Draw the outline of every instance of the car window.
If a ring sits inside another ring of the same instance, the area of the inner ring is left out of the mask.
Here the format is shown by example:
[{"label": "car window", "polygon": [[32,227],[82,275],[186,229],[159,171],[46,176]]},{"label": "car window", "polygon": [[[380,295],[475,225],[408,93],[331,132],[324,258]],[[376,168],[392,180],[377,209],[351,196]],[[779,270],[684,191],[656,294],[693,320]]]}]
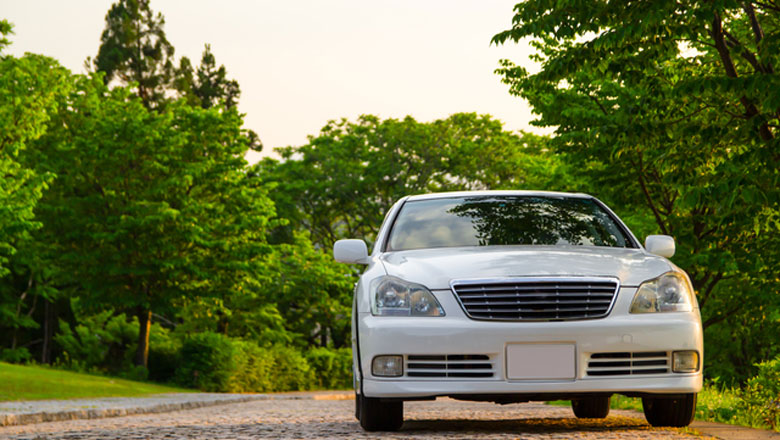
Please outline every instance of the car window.
[{"label": "car window", "polygon": [[388,251],[443,247],[506,245],[575,245],[625,247],[634,247],[622,228],[593,199],[529,196],[477,196],[473,197],[429,199],[405,202],[392,227],[387,247]]}]

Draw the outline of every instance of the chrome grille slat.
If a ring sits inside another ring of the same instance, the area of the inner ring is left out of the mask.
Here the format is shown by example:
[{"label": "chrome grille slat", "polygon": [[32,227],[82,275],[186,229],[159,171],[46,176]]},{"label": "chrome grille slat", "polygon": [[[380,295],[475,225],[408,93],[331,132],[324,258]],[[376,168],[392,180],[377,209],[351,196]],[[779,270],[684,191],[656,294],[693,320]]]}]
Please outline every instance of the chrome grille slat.
[{"label": "chrome grille slat", "polygon": [[608,314],[615,300],[619,286],[618,280],[611,278],[589,277],[528,277],[526,278],[510,278],[498,280],[455,280],[451,282],[451,287],[467,315],[472,319],[491,320],[569,320],[601,318]]},{"label": "chrome grille slat", "polygon": [[[524,286],[514,285],[510,287],[503,285],[488,285],[476,287],[463,287],[463,292],[468,293],[499,291],[513,291],[536,290],[540,290],[547,289],[556,291],[563,290],[577,290],[582,288],[582,285],[573,283],[538,283],[533,286]],[[612,289],[611,283],[591,283],[593,289],[608,291]]]},{"label": "chrome grille slat", "polygon": [[[578,300],[554,301],[520,301],[520,300],[512,302],[504,301],[496,301],[492,302],[487,300],[483,300],[479,302],[476,302],[472,300],[463,301],[464,304],[471,306],[477,306],[488,305],[492,306],[515,305],[543,305],[554,304],[558,305],[579,304]],[[589,300],[587,304],[610,304],[612,300],[608,300]]]},{"label": "chrome grille slat", "polygon": [[503,310],[499,308],[489,308],[485,310],[480,309],[476,308],[470,308],[473,314],[486,313],[511,313],[515,314],[532,313],[547,313],[566,312],[595,311],[594,309],[582,308],[553,308],[546,310],[538,310],[518,308],[514,308],[511,310]]},{"label": "chrome grille slat", "polygon": [[[542,300],[550,298],[553,295],[547,294],[505,294],[507,295],[473,296],[468,296],[464,295],[460,297],[463,301],[470,300],[482,300],[487,298],[492,299],[502,299],[511,298],[525,300],[543,299]],[[582,297],[582,294],[568,294],[564,295],[555,295],[554,298],[558,298],[566,300],[575,300]],[[611,294],[590,294],[589,297],[595,299],[611,299],[613,295]]]},{"label": "chrome grille slat", "polygon": [[490,367],[483,369],[460,369],[438,368],[412,368],[410,365],[408,373],[421,372],[446,372],[469,373],[477,373],[481,374],[486,372],[493,373],[490,371],[485,371],[491,369]]}]

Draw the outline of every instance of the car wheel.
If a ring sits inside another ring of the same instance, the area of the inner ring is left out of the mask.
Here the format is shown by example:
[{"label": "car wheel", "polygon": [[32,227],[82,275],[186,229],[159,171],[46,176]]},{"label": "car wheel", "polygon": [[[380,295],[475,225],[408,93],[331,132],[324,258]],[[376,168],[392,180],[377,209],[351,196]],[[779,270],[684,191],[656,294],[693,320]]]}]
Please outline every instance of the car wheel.
[{"label": "car wheel", "polygon": [[647,422],[653,426],[658,427],[681,427],[688,426],[694,419],[697,397],[696,392],[679,397],[670,398],[668,397],[658,397],[642,398],[643,409]]},{"label": "car wheel", "polygon": [[595,397],[591,398],[577,399],[571,401],[574,414],[578,418],[592,418],[599,419],[607,417],[610,409],[610,397]]},{"label": "car wheel", "polygon": [[382,401],[377,398],[366,397],[361,395],[358,399],[358,411],[361,427],[367,431],[398,431],[403,423],[403,401]]}]

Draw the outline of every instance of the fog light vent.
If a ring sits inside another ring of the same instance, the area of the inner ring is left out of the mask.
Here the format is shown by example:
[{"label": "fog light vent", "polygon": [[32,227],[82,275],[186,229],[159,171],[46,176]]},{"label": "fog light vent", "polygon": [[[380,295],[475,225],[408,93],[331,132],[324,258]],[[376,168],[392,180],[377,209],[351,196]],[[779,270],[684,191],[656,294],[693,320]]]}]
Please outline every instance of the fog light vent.
[{"label": "fog light vent", "polygon": [[691,373],[699,371],[699,356],[697,351],[678,351],[673,353],[673,371],[677,373]]},{"label": "fog light vent", "polygon": [[380,377],[398,377],[403,375],[403,356],[397,355],[383,355],[374,357],[372,364],[372,375]]}]

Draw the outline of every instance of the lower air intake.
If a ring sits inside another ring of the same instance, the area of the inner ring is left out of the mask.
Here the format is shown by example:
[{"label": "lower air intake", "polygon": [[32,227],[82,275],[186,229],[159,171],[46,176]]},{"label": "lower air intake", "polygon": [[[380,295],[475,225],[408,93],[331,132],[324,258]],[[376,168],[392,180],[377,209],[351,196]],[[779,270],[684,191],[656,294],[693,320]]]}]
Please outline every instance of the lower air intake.
[{"label": "lower air intake", "polygon": [[643,375],[662,374],[669,373],[670,360],[668,352],[611,352],[607,353],[591,353],[586,372],[587,376],[612,376]]},{"label": "lower air intake", "polygon": [[416,378],[492,378],[495,374],[493,364],[490,355],[475,354],[477,355],[410,355],[406,356],[406,376]]}]

